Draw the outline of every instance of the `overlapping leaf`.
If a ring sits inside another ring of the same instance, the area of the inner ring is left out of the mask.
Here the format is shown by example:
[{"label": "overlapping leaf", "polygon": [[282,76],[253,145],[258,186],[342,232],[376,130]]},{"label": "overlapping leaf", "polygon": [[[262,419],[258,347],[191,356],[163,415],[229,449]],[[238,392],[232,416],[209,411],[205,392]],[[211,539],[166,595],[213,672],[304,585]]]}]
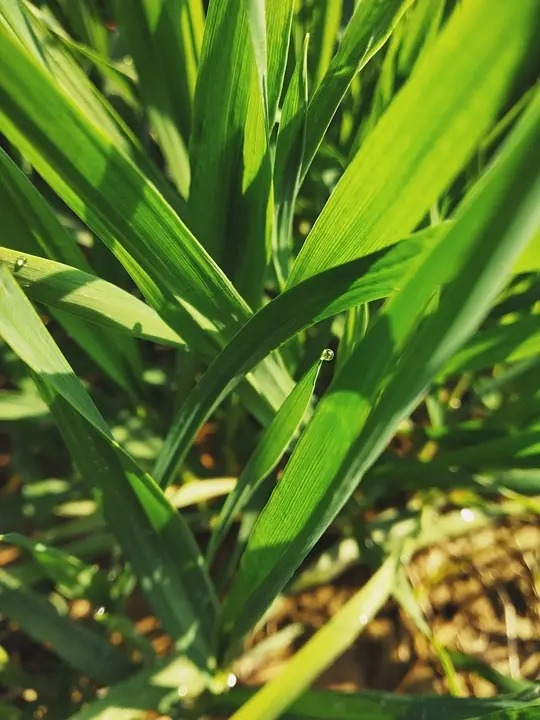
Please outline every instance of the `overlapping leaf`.
[{"label": "overlapping leaf", "polygon": [[[454,226],[388,303],[322,399],[271,498],[257,522],[222,612],[225,644],[236,644],[266,609],[357,486],[359,481],[387,444],[400,421],[413,409],[444,363],[472,335],[489,310],[519,254],[534,235],[540,222],[540,163],[530,161],[538,156],[540,145],[540,96],[515,130],[499,160],[464,204]],[[434,291],[449,283],[438,304],[415,334]],[[490,3],[484,3],[484,11],[490,13]]]},{"label": "overlapping leaf", "polygon": [[[412,231],[471,156],[508,97],[512,82],[533,52],[529,28],[538,21],[538,6],[533,0],[525,2],[519,15],[506,3],[489,4],[489,12],[483,2],[473,3],[457,10],[440,35],[416,66],[414,72],[349,165],[307,238],[292,270],[288,283],[289,287],[329,267],[349,261],[390,244]],[[475,47],[475,53],[463,53],[464,45]],[[306,149],[306,160],[309,156],[309,134]],[[329,242],[329,238],[340,238],[339,242]],[[310,120],[308,109],[308,133]]]},{"label": "overlapping leaf", "polygon": [[51,410],[66,443],[81,472],[95,493],[109,526],[116,535],[140,580],[156,613],[171,634],[191,656],[198,667],[203,667],[210,659],[209,630],[215,608],[215,600],[213,588],[204,570],[197,545],[187,525],[154,483],[115,442],[104,420],[6,267],[0,268],[1,286],[0,335],[32,370],[41,393]]},{"label": "overlapping leaf", "polygon": [[176,469],[186,454],[199,427],[226,395],[261,359],[305,328],[360,303],[387,297],[397,290],[407,272],[418,263],[424,252],[443,236],[448,226],[442,225],[436,228],[423,231],[403,242],[372,255],[320,274],[283,293],[257,313],[239,332],[216,359],[187,399],[172,425],[154,471],[154,476],[164,487],[170,483]]}]

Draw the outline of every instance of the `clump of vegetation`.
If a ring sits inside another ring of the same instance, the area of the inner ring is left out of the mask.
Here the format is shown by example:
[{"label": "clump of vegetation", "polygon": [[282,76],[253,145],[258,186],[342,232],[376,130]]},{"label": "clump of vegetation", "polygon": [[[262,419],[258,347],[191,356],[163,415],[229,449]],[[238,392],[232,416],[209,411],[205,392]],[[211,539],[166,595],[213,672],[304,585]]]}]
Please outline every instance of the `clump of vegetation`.
[{"label": "clump of vegetation", "polygon": [[[408,571],[417,551],[513,517],[534,518],[539,510],[540,389],[540,96],[537,88],[539,0],[226,0],[3,0],[0,4],[0,358],[0,414],[5,480],[2,486],[0,580],[2,717],[64,719],[180,717],[421,719],[539,718],[535,679],[509,676],[438,641]],[[391,601],[425,639],[446,683],[447,697],[333,692],[309,688]],[[350,565],[363,565],[370,577],[262,688],[242,687],[241,667],[263,665],[273,647],[291,644],[290,627],[258,643],[257,631],[287,593],[335,578]],[[502,694],[488,699],[464,699],[461,669],[484,675]],[[158,643],[143,625],[162,632]]]}]

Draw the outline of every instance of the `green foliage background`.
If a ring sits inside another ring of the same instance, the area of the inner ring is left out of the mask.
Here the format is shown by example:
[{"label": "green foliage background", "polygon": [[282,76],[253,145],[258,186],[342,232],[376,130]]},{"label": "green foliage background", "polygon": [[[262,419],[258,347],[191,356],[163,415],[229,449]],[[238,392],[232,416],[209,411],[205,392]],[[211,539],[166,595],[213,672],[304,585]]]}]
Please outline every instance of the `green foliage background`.
[{"label": "green foliage background", "polygon": [[[533,518],[538,511],[540,440],[540,96],[537,88],[539,0],[226,0],[49,0],[0,0],[0,359],[0,420],[9,443],[11,477],[0,511],[2,541],[20,550],[20,560],[0,569],[0,614],[57,657],[50,683],[32,675],[4,650],[0,679],[16,702],[0,704],[0,718],[40,717],[84,719],[143,718],[149,709],[184,718],[225,711],[237,720],[277,718],[516,718],[540,718],[535,683],[499,677],[479,662],[476,666],[506,694],[489,700],[361,694],[342,696],[308,687],[356,638],[391,596],[428,638],[454,696],[461,690],[451,655],[434,638],[404,570],[416,550],[513,514]],[[320,539],[331,525],[373,572],[370,581],[298,652],[279,676],[257,692],[231,688],[243,644],[280,594],[305,581],[307,554],[316,560]],[[158,658],[129,615],[129,602],[141,592],[175,647],[166,661]],[[209,469],[196,449],[200,431],[216,428]],[[94,616],[83,624],[68,612],[75,600],[87,600]],[[393,437],[407,438],[413,450],[402,459],[391,450]],[[20,688],[36,686],[36,698],[21,702]],[[375,531],[381,517],[391,517],[383,540]],[[90,679],[84,689],[71,693],[81,675]],[[426,517],[441,530],[426,534]],[[97,685],[110,688],[100,700]]]}]

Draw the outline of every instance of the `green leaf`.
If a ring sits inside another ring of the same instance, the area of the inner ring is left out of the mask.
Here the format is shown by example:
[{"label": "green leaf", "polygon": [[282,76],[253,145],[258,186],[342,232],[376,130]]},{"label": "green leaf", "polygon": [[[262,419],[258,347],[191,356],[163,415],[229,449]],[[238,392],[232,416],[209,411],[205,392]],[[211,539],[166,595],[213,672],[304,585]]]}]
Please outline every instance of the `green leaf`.
[{"label": "green leaf", "polygon": [[477,333],[460,351],[450,359],[443,369],[441,376],[457,375],[469,371],[477,371],[504,362],[514,362],[537,355],[540,351],[540,315],[524,315],[511,323],[500,324]]},{"label": "green leaf", "polygon": [[187,144],[189,138],[194,84],[198,57],[192,41],[192,36],[185,27],[188,22],[186,3],[181,0],[116,0],[115,5],[121,31],[133,56],[138,75],[141,93],[147,113],[170,172],[181,195],[186,198],[189,192],[190,172]]},{"label": "green leaf", "polygon": [[[412,231],[469,159],[505,102],[513,85],[531,54],[534,41],[530,30],[538,22],[540,9],[535,0],[526,0],[520,13],[515,13],[509,4],[481,0],[458,8],[434,43],[417,64],[413,73],[348,167],[308,236],[292,270],[288,283],[290,287],[324,269],[349,261],[390,244]],[[476,47],[475,54],[463,52],[463,46]],[[310,151],[307,136],[306,159]],[[311,122],[308,111],[308,133]],[[340,242],[328,242],[337,237]]]},{"label": "green leaf", "polygon": [[[249,309],[231,284],[182,222],[154,184],[148,180],[122,151],[118,142],[99,130],[57,84],[54,78],[30,57],[5,28],[0,28],[0,96],[2,100],[0,128],[21,151],[62,198],[106,244],[128,271],[149,303],[175,331],[183,337],[192,349],[206,361],[215,354],[219,345],[201,326],[199,313],[217,323],[221,343],[231,336],[250,315]],[[278,362],[269,359],[250,381],[266,407],[277,409],[291,386],[290,378]],[[264,416],[259,403],[258,416]],[[203,213],[208,214],[207,199]]]},{"label": "green leaf", "polygon": [[351,356],[355,346],[366,334],[369,322],[369,306],[367,302],[363,304],[352,308],[346,312],[344,326],[338,349],[338,356],[337,371],[341,368]]},{"label": "green leaf", "polygon": [[190,149],[192,176],[189,204],[190,226],[199,240],[234,282],[239,291],[252,307],[260,305],[263,279],[269,258],[272,214],[271,163],[264,112],[264,106],[250,33],[246,0],[231,0],[226,3],[211,1],[208,11],[195,96],[193,131]]},{"label": "green leaf", "polygon": [[175,471],[187,453],[200,426],[223,399],[248,372],[270,352],[279,347],[303,329],[360,303],[387,297],[397,289],[405,274],[418,262],[422,255],[447,229],[444,225],[417,234],[406,241],[380,252],[318,275],[283,293],[263,308],[243,327],[212,364],[185,402],[171,426],[153,473],[157,481],[164,487],[170,483]]},{"label": "green leaf", "polygon": [[[409,696],[392,693],[371,692],[353,693],[322,690],[308,690],[281,716],[283,720],[350,720],[420,720],[440,720],[441,716],[446,720],[475,720],[481,716],[484,720],[492,711],[509,712],[527,712],[527,705],[525,701],[496,697],[482,699],[466,698],[455,698],[443,696]],[[245,704],[258,690],[242,688],[214,700],[213,708],[215,712],[229,712]],[[504,720],[519,720],[511,715]],[[525,717],[521,720],[529,720]]]},{"label": "green leaf", "polygon": [[264,111],[267,138],[270,133],[270,126],[268,108],[268,91],[267,46],[266,13],[267,12],[265,0],[244,0],[245,10],[248,22],[249,32],[253,49],[255,63],[257,70]]},{"label": "green leaf", "polygon": [[70,599],[81,597],[90,599],[103,596],[107,588],[107,583],[104,577],[99,575],[98,566],[89,566],[74,556],[65,551],[17,533],[7,533],[0,536],[0,541],[14,545],[28,551],[33,557],[37,564],[41,566],[47,576],[51,578],[60,592]]},{"label": "green leaf", "polygon": [[307,81],[307,56],[309,36],[306,36],[302,50],[288,88],[283,105],[276,144],[273,182],[274,186],[275,202],[274,211],[275,215],[273,235],[273,256],[276,272],[280,286],[284,286],[289,274],[292,254],[292,232],[294,209],[300,184],[300,174],[304,153],[306,129],[308,90]]},{"label": "green leaf", "polygon": [[270,136],[275,120],[283,84],[287,62],[294,8],[294,0],[244,0],[249,24],[250,33],[259,80],[259,84],[264,107],[267,136]]},{"label": "green leaf", "polygon": [[267,57],[268,113],[270,129],[274,123],[283,86],[291,36],[294,6],[294,0],[265,0],[266,14]]},{"label": "green leaf", "polygon": [[356,7],[353,15],[345,30],[338,49],[309,104],[307,122],[306,148],[303,163],[301,180],[303,180],[334,116],[354,77],[382,47],[412,0],[362,0]]},{"label": "green leaf", "polygon": [[10,422],[43,417],[49,415],[49,410],[38,395],[34,394],[10,391],[2,391],[0,394],[0,422]]},{"label": "green leaf", "polygon": [[35,380],[44,399],[51,409],[64,440],[83,476],[95,493],[109,527],[114,533],[132,565],[150,602],[164,626],[201,668],[209,661],[209,629],[212,624],[216,601],[213,587],[204,569],[199,550],[189,528],[156,485],[115,442],[104,420],[43,325],[22,291],[5,267],[0,268],[0,296],[2,307],[0,318],[0,334],[16,353],[35,372]]},{"label": "green leaf", "polygon": [[334,49],[336,45],[341,22],[343,0],[319,0],[316,4],[315,11],[317,14],[314,23],[312,53],[315,59],[314,83],[314,87],[318,86],[325,75],[334,54]]},{"label": "green leaf", "polygon": [[207,552],[207,563],[211,564],[219,547],[231,526],[235,517],[245,506],[260,485],[277,466],[297,431],[309,405],[322,362],[322,357],[310,369],[296,385],[275,416],[272,422],[265,430],[254,451],[239,477],[236,486],[227,498],[211,537]]},{"label": "green leaf", "polygon": [[128,720],[145,720],[150,712],[154,712],[159,708],[164,710],[178,703],[179,696],[185,698],[191,691],[195,696],[204,689],[200,678],[182,656],[177,655],[170,659],[158,662],[153,668],[143,670],[127,680],[110,688],[105,698],[91,702],[71,716],[69,720],[110,720],[111,716]]},{"label": "green leaf", "polygon": [[[433,472],[442,467],[458,467],[487,469],[528,468],[537,468],[540,456],[540,427],[534,427],[509,437],[501,437],[494,440],[443,452],[429,463]],[[409,470],[404,468],[404,480]],[[424,469],[420,468],[419,474],[424,475]]]},{"label": "green leaf", "polygon": [[393,597],[421,634],[425,636],[432,650],[438,659],[443,670],[450,693],[455,696],[463,696],[464,694],[461,681],[454,666],[449,652],[439,644],[428,623],[423,610],[415,595],[414,590],[402,564],[396,575],[393,591]]},{"label": "green leaf", "polygon": [[[13,6],[17,5],[31,31],[31,37],[26,33],[20,32],[19,25],[13,27],[16,35],[24,47],[40,65],[51,73],[58,84],[95,124],[125,153],[152,178],[162,192],[166,192],[166,188],[155,167],[143,152],[140,143],[120,116],[104,99],[82,69],[65,48],[65,43],[60,43],[56,35],[52,34],[47,15],[28,5],[23,5],[21,0],[14,0]],[[7,5],[0,7],[0,15],[6,15]]]},{"label": "green leaf", "polygon": [[406,28],[399,46],[397,58],[397,71],[403,77],[407,77],[411,72],[420,55],[433,40],[439,29],[445,9],[445,0],[418,0],[406,15]]},{"label": "green leaf", "polygon": [[60,0],[61,5],[67,14],[75,32],[82,41],[102,54],[108,56],[108,35],[103,18],[100,17],[99,8],[99,3],[95,0],[80,0],[80,2],[73,3],[65,0]]},{"label": "green leaf", "polygon": [[540,707],[535,703],[534,707],[531,706],[519,709],[502,710],[493,712],[486,715],[478,716],[472,720],[538,720],[540,717]]},{"label": "green leaf", "polygon": [[0,332],[3,338],[19,357],[39,375],[53,378],[58,391],[90,424],[98,429],[105,436],[111,438],[110,430],[67,361],[58,349],[47,330],[6,267],[0,266],[0,296],[2,311],[0,319]]},{"label": "green leaf", "polygon": [[[224,605],[222,617],[224,641],[236,644],[270,604],[351,495],[365,473],[387,445],[400,421],[409,415],[449,357],[477,330],[511,270],[513,263],[537,229],[540,218],[540,162],[535,162],[540,148],[540,94],[508,140],[498,160],[462,205],[452,227],[384,308],[320,402],[268,504],[259,517]],[[445,285],[437,309],[425,317],[425,312],[435,291]]]},{"label": "green leaf", "polygon": [[[16,252],[11,257],[17,273],[27,260],[27,252],[44,253],[52,259],[68,263],[88,273],[91,269],[74,238],[62,225],[52,210],[24,174],[4,152],[0,150],[0,213],[4,221],[0,233]],[[56,318],[72,336],[79,346],[97,362],[113,380],[135,397],[141,393],[140,378],[142,370],[137,348],[131,340],[121,345],[115,343],[109,330],[91,327],[86,329],[70,319],[66,321],[59,313],[55,313]]]},{"label": "green leaf", "polygon": [[16,0],[4,4],[0,11],[0,16],[13,33],[20,41],[40,62],[44,62],[44,58],[40,46],[39,42],[34,33],[21,4],[20,0]]},{"label": "green leaf", "polygon": [[521,273],[536,272],[540,271],[540,230],[539,230],[514,267],[514,272],[517,274]]},{"label": "green leaf", "polygon": [[[136,337],[164,344],[183,346],[184,342],[160,317],[153,309],[126,291],[92,274],[58,262],[0,247],[0,261],[7,265],[30,298],[44,305],[58,309],[74,317]],[[21,265],[16,263],[25,258],[25,263]]]},{"label": "green leaf", "polygon": [[461,671],[472,672],[487,680],[495,686],[499,692],[504,693],[522,694],[531,693],[533,698],[538,686],[535,682],[523,679],[517,679],[503,674],[485,662],[477,658],[458,651],[450,651],[449,654],[457,669]]},{"label": "green leaf", "polygon": [[85,45],[74,40],[64,29],[47,6],[38,7],[25,5],[26,10],[37,18],[61,43],[73,58],[81,62],[90,61],[106,82],[110,83],[110,94],[116,94],[124,100],[130,108],[139,108],[139,102],[136,96],[135,82],[135,74],[132,68],[123,60],[115,62]]},{"label": "green leaf", "polygon": [[0,569],[0,612],[11,620],[19,623],[23,631],[39,643],[49,643],[55,653],[67,663],[101,683],[107,684],[117,682],[133,672],[133,666],[122,650],[109,643],[107,639],[94,629],[72,620],[69,616],[61,614],[53,604],[26,587],[12,576],[7,570]]},{"label": "green leaf", "polygon": [[[230,284],[157,190],[107,136],[99,132],[78,107],[56,84],[54,78],[32,60],[3,28],[0,32],[0,57],[2,108],[0,127],[65,201],[101,238],[117,256],[158,311],[167,296],[175,304],[174,297],[178,295],[212,320],[220,318],[225,326],[234,327],[234,322],[248,317],[248,310]],[[47,112],[36,112],[36,107],[47,108]]]},{"label": "green leaf", "polygon": [[231,720],[249,720],[254,717],[260,720],[272,720],[282,716],[283,711],[311,685],[314,680],[353,643],[389,598],[395,579],[397,562],[395,557],[390,557],[359,592],[355,594],[331,619],[322,629],[317,632],[287,664],[286,668],[268,683],[232,716]]}]

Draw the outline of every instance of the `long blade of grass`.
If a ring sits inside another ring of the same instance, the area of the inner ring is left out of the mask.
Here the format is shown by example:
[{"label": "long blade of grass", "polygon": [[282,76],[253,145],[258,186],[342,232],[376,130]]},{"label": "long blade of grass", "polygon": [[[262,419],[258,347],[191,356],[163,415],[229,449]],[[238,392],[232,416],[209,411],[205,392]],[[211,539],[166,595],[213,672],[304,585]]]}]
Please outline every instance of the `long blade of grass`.
[{"label": "long blade of grass", "polygon": [[[461,467],[488,470],[524,467],[534,468],[538,466],[540,451],[540,427],[533,427],[509,437],[500,437],[494,440],[456,449],[449,449],[443,452],[429,463],[432,467],[432,472],[436,473],[438,468]],[[410,472],[414,471],[412,467],[404,467],[403,478],[405,484]],[[417,473],[420,477],[425,474],[427,467],[419,467]],[[536,484],[533,479],[531,485],[533,490]]]},{"label": "long blade of grass", "polygon": [[251,38],[264,107],[267,135],[271,133],[275,120],[283,84],[287,61],[294,7],[294,0],[244,0],[248,19]]},{"label": "long blade of grass", "polygon": [[[349,720],[353,719],[372,720],[440,720],[441,716],[448,720],[476,720],[480,717],[484,719],[492,712],[498,710],[502,712],[526,712],[527,701],[512,698],[496,697],[482,699],[424,695],[408,696],[395,693],[368,692],[354,693],[322,690],[309,690],[296,700],[282,716],[283,720]],[[214,700],[212,708],[216,712],[229,712],[240,707],[250,700],[259,690],[242,688]],[[504,720],[517,720],[511,714]]]},{"label": "long blade of grass", "polygon": [[366,334],[369,323],[369,306],[367,302],[363,304],[349,309],[346,314],[344,322],[343,333],[340,339],[338,350],[338,358],[337,371],[341,368],[351,356],[355,346]]},{"label": "long blade of grass", "polygon": [[0,542],[5,542],[25,550],[32,556],[36,564],[40,566],[46,576],[53,580],[57,589],[66,597],[71,599],[81,597],[97,603],[102,604],[107,594],[107,581],[104,576],[100,574],[97,566],[91,566],[86,564],[78,558],[63,549],[56,548],[41,541],[32,539],[18,533],[7,533],[0,536]]},{"label": "long blade of grass", "polygon": [[315,59],[314,82],[314,88],[318,86],[325,75],[334,54],[334,50],[337,43],[337,38],[341,22],[343,0],[319,0],[315,9],[317,16],[314,22],[312,53]]},{"label": "long blade of grass", "polygon": [[182,656],[175,655],[172,659],[162,660],[152,667],[141,671],[132,677],[112,687],[105,698],[90,703],[71,716],[69,720],[111,720],[111,717],[120,720],[145,720],[150,712],[155,712],[156,708],[161,708],[176,704],[179,696],[186,698],[190,692],[197,696],[204,688],[200,678]]},{"label": "long blade of grass", "polygon": [[274,212],[275,216],[273,232],[273,258],[279,284],[283,287],[289,275],[292,255],[292,229],[294,208],[299,188],[301,168],[304,154],[306,130],[308,91],[307,78],[307,56],[309,36],[306,36],[302,50],[288,88],[283,105],[276,144],[273,181],[275,200]]},{"label": "long blade of grass", "polygon": [[[212,320],[220,317],[225,325],[234,325],[230,318],[245,319],[248,315],[247,308],[233,288],[157,190],[119,150],[108,137],[98,132],[78,107],[56,84],[53,77],[31,59],[6,31],[0,31],[0,56],[2,108],[0,124],[4,132],[75,212],[96,232],[127,267],[142,286],[142,279],[136,275],[138,267],[142,267],[158,286],[168,288],[173,297],[176,293]],[[150,299],[157,300],[151,289],[143,286]],[[130,256],[134,258],[136,265],[129,265]]]},{"label": "long blade of grass", "polygon": [[[321,400],[282,477],[254,529],[224,607],[222,617],[225,646],[233,646],[259,618],[336,515],[390,439],[399,422],[413,409],[446,360],[472,335],[486,315],[511,270],[512,264],[537,230],[540,219],[540,94],[511,136],[496,163],[463,204],[454,226],[407,280],[402,289],[387,304]],[[415,333],[435,290],[448,283],[437,307]],[[382,398],[376,403],[384,387]]]},{"label": "long blade of grass", "polygon": [[95,492],[109,526],[116,536],[140,580],[142,586],[162,623],[177,641],[193,654],[194,661],[201,668],[210,659],[209,630],[215,610],[214,589],[205,571],[198,547],[187,525],[148,475],[143,472],[112,438],[109,428],[21,290],[6,268],[0,269],[2,310],[0,317],[0,334],[16,353],[33,371],[42,396],[51,409],[65,441],[75,461],[89,485]]},{"label": "long blade of grass", "polygon": [[116,62],[81,43],[74,40],[57,20],[54,15],[47,6],[37,7],[33,5],[25,5],[26,10],[37,18],[50,32],[54,37],[58,39],[71,56],[79,62],[89,61],[107,82],[117,95],[130,107],[134,109],[139,109],[139,101],[136,95],[135,82],[136,77],[131,67],[123,61]]},{"label": "long blade of grass", "polygon": [[283,293],[257,313],[239,332],[216,359],[187,399],[172,425],[154,469],[154,477],[164,487],[170,483],[175,471],[185,456],[200,426],[229,391],[264,357],[303,329],[360,303],[387,297],[398,288],[405,274],[418,262],[422,255],[447,230],[443,225],[441,229],[424,231],[392,248],[320,274]]},{"label": "long blade of grass", "polygon": [[18,0],[5,4],[0,11],[0,17],[6,25],[23,44],[39,61],[44,62],[44,58],[39,43],[23,10],[20,2]]},{"label": "long blade of grass", "polygon": [[324,137],[329,125],[354,77],[382,47],[401,18],[407,7],[411,4],[411,0],[388,0],[382,3],[377,0],[362,0],[356,7],[355,11],[345,30],[338,49],[309,104],[307,124],[306,149],[303,162],[301,178],[303,180]]},{"label": "long blade of grass", "polygon": [[[166,187],[155,167],[144,153],[138,140],[117,112],[104,99],[82,69],[58,41],[56,36],[52,35],[46,15],[32,6],[25,5],[19,0],[0,7],[0,16],[5,16],[15,35],[25,48],[40,65],[51,73],[59,85],[102,131],[148,175],[160,188],[162,192],[166,192]],[[19,23],[15,25],[11,21],[11,14],[8,9],[17,6],[31,32],[31,37],[22,31]]]},{"label": "long blade of grass", "polygon": [[269,127],[272,128],[276,115],[282,91],[290,43],[294,8],[294,0],[265,0],[266,10],[267,60],[268,83],[268,107]]},{"label": "long blade of grass", "polygon": [[106,684],[117,682],[125,678],[134,671],[134,667],[122,650],[114,646],[96,630],[73,620],[68,615],[61,615],[55,606],[47,600],[25,586],[4,569],[0,569],[0,612],[11,620],[20,624],[22,630],[39,643],[50,643],[54,652],[68,664],[80,670],[99,682]]},{"label": "long blade of grass", "polygon": [[524,708],[494,711],[471,719],[473,720],[538,720],[540,717],[540,706],[536,701],[534,704]]},{"label": "long blade of grass", "polygon": [[439,28],[444,12],[446,4],[445,0],[418,0],[411,9],[407,16],[406,25],[406,30],[401,40],[397,55],[397,71],[403,78],[409,75],[415,63],[433,39]]},{"label": "long blade of grass", "polygon": [[536,272],[540,271],[540,230],[528,246],[514,267],[514,271],[516,274],[523,273]]},{"label": "long blade of grass", "polygon": [[[4,152],[0,150],[0,213],[3,219],[1,235],[17,253],[14,261],[17,272],[27,261],[26,253],[44,253],[52,259],[67,263],[87,272],[92,272],[90,267],[74,238],[62,225],[50,207],[24,174]],[[56,318],[66,329],[83,350],[89,354],[117,383],[135,397],[140,393],[140,382],[141,366],[137,348],[133,342],[128,341],[120,347],[114,343],[109,329],[86,328],[73,321],[68,321],[67,326],[60,315],[56,314]]]},{"label": "long blade of grass", "polygon": [[316,678],[352,644],[389,598],[396,575],[396,558],[392,557],[387,560],[362,589],[355,594],[332,618],[322,629],[318,631],[288,663],[283,672],[273,679],[232,716],[231,720],[250,720],[255,717],[259,720],[273,720],[281,716],[284,710],[309,687]]},{"label": "long blade of grass", "polygon": [[87,422],[46,381],[36,378],[36,383],[44,399],[50,407],[64,442],[83,478],[97,497],[107,525],[111,529],[126,555],[154,612],[166,630],[193,665],[203,671],[213,664],[208,632],[215,605],[214,591],[203,569],[203,562],[191,532],[181,517],[151,481],[125,453],[120,452]]},{"label": "long blade of grass", "polygon": [[65,0],[60,0],[61,5],[68,16],[73,29],[80,39],[89,46],[106,56],[108,55],[108,35],[104,20],[100,15],[99,8],[99,3],[95,0],[80,0],[80,2],[73,3]]},{"label": "long blade of grass", "polygon": [[184,342],[161,318],[154,310],[136,297],[116,286],[92,274],[68,265],[6,248],[0,247],[0,260],[11,270],[21,286],[30,298],[44,305],[58,309],[77,318],[135,337],[160,343],[184,347]]},{"label": "long blade of grass", "polygon": [[219,547],[231,526],[236,515],[243,509],[259,486],[276,467],[297,431],[311,400],[323,358],[322,356],[300,380],[278,411],[271,424],[267,427],[249,460],[239,477],[235,488],[228,496],[211,536],[207,552],[207,563],[211,564]]},{"label": "long blade of grass", "polygon": [[[516,78],[528,59],[532,58],[533,39],[530,30],[539,20],[540,9],[535,0],[527,0],[518,15],[510,5],[483,0],[458,7],[435,42],[416,65],[414,72],[349,165],[306,240],[289,277],[288,287],[328,267],[343,263],[385,246],[412,231],[471,156],[506,100]],[[475,47],[475,54],[462,52],[464,45]],[[340,237],[340,242],[328,242],[331,237]]]},{"label": "long blade of grass", "polygon": [[537,355],[540,351],[540,315],[523,315],[514,322],[501,324],[477,333],[463,348],[450,359],[443,369],[441,376],[446,377],[469,371],[477,371],[501,363],[514,362]]},{"label": "long blade of grass", "polygon": [[265,0],[244,0],[245,10],[248,22],[249,32],[253,49],[255,64],[256,65],[264,112],[264,117],[267,135],[270,133],[270,127],[268,107],[268,62],[266,18],[267,10]]},{"label": "long blade of grass", "polygon": [[[63,199],[109,247],[133,278],[147,300],[202,358],[208,360],[226,338],[230,337],[250,315],[246,304],[152,183],[146,179],[112,139],[97,129],[56,83],[53,77],[30,57],[5,28],[0,28],[0,95],[2,99],[0,127]],[[269,359],[265,369],[258,371],[253,382],[260,396],[276,410],[292,385],[283,367]],[[190,311],[191,306],[218,324],[219,342],[213,341]]]},{"label": "long blade of grass", "polygon": [[264,273],[269,259],[272,214],[271,161],[268,143],[268,132],[253,45],[250,38],[248,8],[252,5],[244,0],[232,0],[226,3],[213,2],[209,5],[196,88],[192,139],[190,149],[192,176],[189,204],[190,226],[199,240],[224,270],[250,305],[257,307],[260,303]]},{"label": "long blade of grass", "polygon": [[197,62],[190,33],[182,33],[187,8],[182,0],[153,1],[143,0],[116,0],[115,5],[121,31],[133,56],[139,79],[139,85],[147,113],[170,172],[181,195],[186,199],[189,191],[190,171],[187,144],[189,138],[192,103]]},{"label": "long blade of grass", "polygon": [[398,604],[414,624],[419,632],[426,638],[434,654],[438,658],[445,676],[450,693],[457,697],[465,695],[460,678],[457,674],[449,652],[439,644],[432,630],[429,625],[423,610],[402,565],[397,573],[392,594]]}]

